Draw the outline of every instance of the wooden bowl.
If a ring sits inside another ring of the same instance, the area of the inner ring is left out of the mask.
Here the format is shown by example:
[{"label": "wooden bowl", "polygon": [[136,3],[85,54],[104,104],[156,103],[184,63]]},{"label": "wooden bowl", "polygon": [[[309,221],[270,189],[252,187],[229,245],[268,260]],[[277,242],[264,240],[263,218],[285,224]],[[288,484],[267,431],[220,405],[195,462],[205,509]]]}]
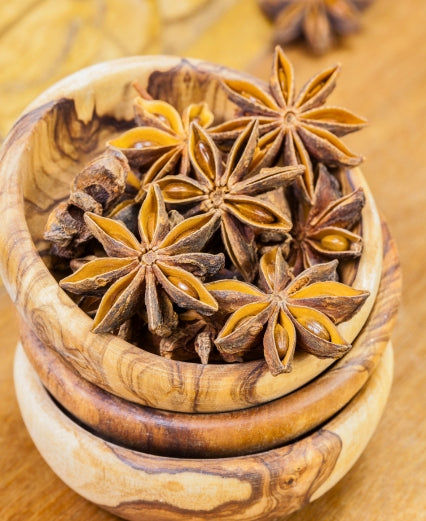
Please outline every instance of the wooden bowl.
[{"label": "wooden bowl", "polygon": [[383,224],[384,254],[382,277],[374,307],[365,325],[349,353],[314,381],[286,396],[266,404],[239,411],[210,414],[195,414],[173,413],[141,406],[113,396],[81,378],[77,372],[65,364],[59,355],[39,341],[24,324],[21,329],[21,339],[25,352],[45,387],[69,413],[102,437],[120,445],[154,454],[184,457],[217,457],[247,454],[276,447],[293,440],[317,427],[339,411],[359,391],[376,368],[390,337],[399,301],[400,273],[397,252],[386,225]]},{"label": "wooden bowl", "polygon": [[[296,355],[292,373],[272,377],[264,360],[241,364],[203,365],[168,360],[152,354],[109,334],[99,335],[91,333],[92,321],[64,292],[46,266],[49,262],[49,246],[42,238],[44,225],[51,209],[67,195],[70,181],[83,165],[103,149],[106,141],[130,125],[132,120],[132,81],[136,80],[156,97],[163,98],[181,107],[191,101],[206,100],[219,120],[234,114],[235,108],[220,85],[221,79],[242,77],[241,73],[203,62],[157,56],[121,59],[87,68],[63,80],[40,96],[16,123],[4,143],[0,157],[0,210],[4,219],[0,230],[1,274],[13,301],[31,329],[42,342],[57,351],[84,379],[113,394],[130,401],[157,408],[185,412],[204,412],[236,410],[267,402],[282,396],[304,385],[326,369],[334,360],[322,360],[300,352]],[[380,278],[382,247],[380,220],[372,197],[360,170],[348,171],[348,185],[364,187],[367,199],[362,218],[363,253],[358,263],[353,286],[370,291],[370,296],[361,310],[353,319],[339,326],[342,335],[349,342],[353,341],[362,328],[374,303]]]},{"label": "wooden bowl", "polygon": [[364,449],[376,427],[389,393],[392,379],[393,354],[390,343],[377,369],[358,395],[333,419],[306,437],[292,444],[255,455],[216,459],[184,459],[155,456],[115,445],[92,434],[74,422],[57,407],[43,387],[21,348],[17,350],[15,361],[15,385],[19,403],[26,426],[39,451],[55,473],[69,486],[84,497],[113,513],[129,520],[184,521],[193,520],[238,521],[277,520],[319,497],[334,485],[353,465]]}]

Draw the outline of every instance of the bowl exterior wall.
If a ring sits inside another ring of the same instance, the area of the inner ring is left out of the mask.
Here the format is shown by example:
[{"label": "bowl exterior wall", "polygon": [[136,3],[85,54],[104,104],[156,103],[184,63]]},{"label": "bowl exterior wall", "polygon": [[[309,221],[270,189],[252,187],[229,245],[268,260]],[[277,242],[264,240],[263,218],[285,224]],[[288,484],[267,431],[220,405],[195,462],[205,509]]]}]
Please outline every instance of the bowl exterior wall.
[{"label": "bowl exterior wall", "polygon": [[191,459],[158,457],[114,445],[85,431],[60,411],[45,391],[21,348],[17,352],[15,360],[15,386],[23,418],[33,440],[43,457],[59,477],[79,494],[115,514],[129,520],[140,521],[147,518],[163,521],[213,520],[220,521],[272,521],[283,517],[323,494],[350,469],[364,449],[376,427],[389,393],[392,379],[393,359],[392,347],[388,346],[381,363],[369,382],[347,407],[320,429],[303,439],[287,446],[253,455],[234,458],[210,459]]}]

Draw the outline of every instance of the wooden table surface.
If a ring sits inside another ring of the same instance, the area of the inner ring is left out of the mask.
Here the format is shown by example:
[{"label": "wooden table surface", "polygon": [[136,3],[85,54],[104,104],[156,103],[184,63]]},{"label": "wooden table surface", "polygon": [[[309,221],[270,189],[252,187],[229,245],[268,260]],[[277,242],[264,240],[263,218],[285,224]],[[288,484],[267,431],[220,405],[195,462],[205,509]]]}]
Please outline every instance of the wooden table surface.
[{"label": "wooden table surface", "polygon": [[[369,119],[370,127],[345,139],[351,148],[367,157],[363,170],[399,247],[402,264],[404,289],[398,322],[393,335],[395,354],[395,374],[392,392],[383,418],[367,449],[353,468],[337,486],[320,499],[289,517],[290,521],[324,520],[331,521],[413,521],[426,519],[426,426],[425,413],[426,381],[424,371],[426,310],[425,241],[426,175],[426,47],[425,43],[426,4],[424,0],[378,0],[362,15],[364,29],[322,58],[312,57],[299,43],[286,49],[295,66],[299,86],[312,74],[337,61],[343,64],[341,78],[331,102],[344,105]],[[202,58],[248,71],[266,79],[271,65],[271,26],[259,12],[255,0],[84,0],[22,0],[15,2],[0,0],[0,138],[4,136],[19,113],[32,98],[60,77],[91,63],[123,55],[161,52]],[[18,329],[13,307],[4,288],[0,286],[1,361],[0,370],[0,521],[103,521],[116,519],[76,495],[54,475],[38,454],[23,425],[14,394],[12,376],[12,364]]]}]

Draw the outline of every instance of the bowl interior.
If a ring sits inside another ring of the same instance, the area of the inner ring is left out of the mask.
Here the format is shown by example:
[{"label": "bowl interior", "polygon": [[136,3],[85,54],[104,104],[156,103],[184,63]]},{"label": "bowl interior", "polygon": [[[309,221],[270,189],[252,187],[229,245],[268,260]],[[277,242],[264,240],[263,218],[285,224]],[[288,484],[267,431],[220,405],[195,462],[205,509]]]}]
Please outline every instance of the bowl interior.
[{"label": "bowl interior", "polygon": [[[161,69],[161,60],[146,67],[142,66],[130,77],[123,77],[121,81],[106,79],[87,86],[86,93],[81,88],[36,108],[35,112],[44,114],[36,123],[28,140],[28,147],[32,150],[31,167],[22,171],[22,180],[25,216],[31,236],[38,251],[46,264],[50,267],[49,243],[43,239],[43,232],[49,214],[54,206],[69,195],[70,184],[77,173],[91,160],[105,150],[106,142],[135,125],[132,104],[137,94],[131,84],[134,79],[155,98],[164,100],[175,106],[180,113],[189,103],[206,101],[215,116],[215,123],[219,123],[232,116],[236,108],[221,90],[220,82],[225,70],[210,66],[200,67],[191,62],[180,62],[178,66]],[[25,117],[35,118],[31,110]],[[227,78],[233,72],[227,71]]]}]

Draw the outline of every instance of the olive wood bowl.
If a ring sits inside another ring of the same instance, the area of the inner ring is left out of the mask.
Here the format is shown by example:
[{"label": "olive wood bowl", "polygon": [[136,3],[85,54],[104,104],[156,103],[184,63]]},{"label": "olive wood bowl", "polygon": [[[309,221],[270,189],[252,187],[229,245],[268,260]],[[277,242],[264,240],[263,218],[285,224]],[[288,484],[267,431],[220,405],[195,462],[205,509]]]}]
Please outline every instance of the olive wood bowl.
[{"label": "olive wood bowl", "polygon": [[[219,121],[234,115],[236,109],[221,86],[221,79],[247,76],[235,71],[204,62],[163,56],[148,56],[122,59],[92,66],[66,78],[45,92],[31,104],[14,126],[3,144],[0,156],[0,209],[3,219],[0,235],[1,274],[12,299],[30,328],[43,343],[57,351],[84,379],[117,396],[136,403],[167,410],[186,412],[209,412],[241,409],[260,404],[285,395],[310,381],[334,362],[330,359],[320,359],[302,352],[296,354],[292,373],[272,377],[264,360],[238,364],[203,365],[166,359],[132,345],[113,335],[91,333],[93,322],[60,287],[49,269],[49,246],[43,239],[43,229],[51,209],[68,195],[70,182],[83,165],[103,150],[107,141],[132,124],[132,81],[136,80],[154,96],[175,104],[180,109],[191,101],[206,100]],[[367,200],[362,217],[363,253],[356,265],[353,287],[371,291],[370,295],[360,312],[348,322],[339,325],[339,330],[348,342],[352,342],[362,328],[374,303],[380,278],[382,247],[380,219],[373,198],[359,169],[347,172],[348,186],[364,188]]]},{"label": "olive wood bowl", "polygon": [[373,433],[382,414],[391,386],[393,362],[392,348],[389,343],[380,364],[368,382],[352,401],[330,421],[306,437],[286,446],[252,455],[215,459],[187,459],[156,456],[118,446],[88,432],[60,410],[45,390],[20,346],[15,356],[15,386],[23,418],[30,435],[41,454],[52,469],[65,483],[82,496],[109,511],[128,520],[185,521],[191,520],[238,521],[276,521],[322,495],[341,479],[359,457]]},{"label": "olive wood bowl", "polygon": [[382,275],[378,293],[373,309],[351,351],[314,381],[286,396],[269,403],[243,410],[224,413],[206,414],[173,413],[141,406],[113,396],[83,379],[52,350],[47,347],[23,324],[21,339],[25,352],[43,384],[55,399],[73,416],[100,436],[120,445],[154,454],[179,457],[212,457],[235,456],[274,448],[297,438],[322,424],[345,406],[362,387],[378,365],[389,340],[398,308],[400,288],[400,272],[397,251],[386,224],[383,224],[384,254]]}]

